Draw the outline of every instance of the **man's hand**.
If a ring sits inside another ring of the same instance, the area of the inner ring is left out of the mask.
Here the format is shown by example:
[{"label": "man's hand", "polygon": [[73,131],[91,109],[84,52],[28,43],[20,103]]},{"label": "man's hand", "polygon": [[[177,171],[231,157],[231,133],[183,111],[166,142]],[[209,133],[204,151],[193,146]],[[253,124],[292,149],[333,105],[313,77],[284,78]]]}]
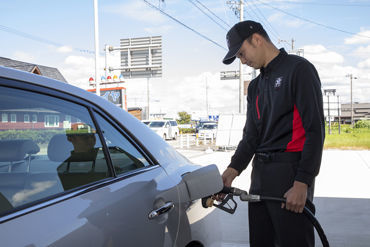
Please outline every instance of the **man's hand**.
[{"label": "man's hand", "polygon": [[286,206],[283,202],[281,206],[283,209],[284,207],[288,210],[298,213],[302,213],[306,202],[307,196],[307,188],[308,188],[307,184],[297,181],[295,181],[292,188],[291,188],[284,194],[284,198],[286,198]]},{"label": "man's hand", "polygon": [[[237,170],[233,168],[229,167],[223,172],[222,177],[222,178],[224,186],[229,187],[231,187],[231,185],[236,176],[240,175],[239,174]],[[212,198],[218,201],[220,201],[224,199],[225,196],[226,195],[221,193],[216,195]]]},{"label": "man's hand", "polygon": [[231,187],[231,185],[236,176],[240,175],[239,174],[237,170],[233,168],[229,167],[223,172],[222,177],[222,179],[225,187]]}]

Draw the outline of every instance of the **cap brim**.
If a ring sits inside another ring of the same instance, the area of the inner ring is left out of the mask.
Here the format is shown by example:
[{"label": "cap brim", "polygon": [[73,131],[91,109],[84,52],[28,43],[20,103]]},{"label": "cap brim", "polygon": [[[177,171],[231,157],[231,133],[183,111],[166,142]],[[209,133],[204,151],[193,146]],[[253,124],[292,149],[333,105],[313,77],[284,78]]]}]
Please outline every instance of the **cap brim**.
[{"label": "cap brim", "polygon": [[243,43],[239,43],[241,44],[236,45],[230,49],[226,55],[223,60],[223,63],[227,65],[232,63],[235,59],[237,54],[241,47]]}]

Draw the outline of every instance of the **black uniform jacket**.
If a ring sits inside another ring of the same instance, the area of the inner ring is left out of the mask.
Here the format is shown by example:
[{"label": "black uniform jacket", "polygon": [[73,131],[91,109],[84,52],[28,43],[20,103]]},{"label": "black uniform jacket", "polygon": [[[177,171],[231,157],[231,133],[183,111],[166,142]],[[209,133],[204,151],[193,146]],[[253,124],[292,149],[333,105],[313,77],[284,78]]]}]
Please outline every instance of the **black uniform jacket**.
[{"label": "black uniform jacket", "polygon": [[325,134],[325,130],[323,110],[323,101],[321,89],[321,83],[317,72],[313,65],[304,58],[294,55],[288,55],[284,49],[280,49],[280,54],[270,62],[266,68],[262,68],[258,77],[252,80],[248,88],[247,105],[247,120],[243,132],[243,137],[238,146],[229,166],[235,169],[240,173],[245,169],[255,153],[296,152],[301,152],[301,158],[298,164],[295,180],[306,183],[310,186],[319,171]]}]

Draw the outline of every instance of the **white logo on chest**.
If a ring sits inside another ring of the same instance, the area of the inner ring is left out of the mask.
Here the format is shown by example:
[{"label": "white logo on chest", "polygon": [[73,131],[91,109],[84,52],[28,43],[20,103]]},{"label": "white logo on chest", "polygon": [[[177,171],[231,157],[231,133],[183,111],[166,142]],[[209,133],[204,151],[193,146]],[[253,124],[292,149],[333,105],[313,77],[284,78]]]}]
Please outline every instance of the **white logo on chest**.
[{"label": "white logo on chest", "polygon": [[278,77],[275,81],[274,88],[279,88],[281,86],[283,77]]}]

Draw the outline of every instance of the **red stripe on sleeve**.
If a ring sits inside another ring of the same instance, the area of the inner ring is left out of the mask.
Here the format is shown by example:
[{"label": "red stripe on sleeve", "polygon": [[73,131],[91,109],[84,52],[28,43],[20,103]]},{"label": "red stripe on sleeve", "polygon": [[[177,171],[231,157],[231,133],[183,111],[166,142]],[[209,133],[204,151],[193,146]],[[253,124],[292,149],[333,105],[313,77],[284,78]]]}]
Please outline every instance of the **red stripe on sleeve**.
[{"label": "red stripe on sleeve", "polygon": [[258,118],[259,120],[260,118],[260,113],[258,105],[258,96],[257,94],[256,101],[256,107]]},{"label": "red stripe on sleeve", "polygon": [[300,116],[297,108],[295,104],[294,106],[293,119],[292,135],[292,139],[288,144],[286,150],[286,152],[297,152],[302,151],[304,146],[305,140],[305,131],[303,127],[302,120]]}]

